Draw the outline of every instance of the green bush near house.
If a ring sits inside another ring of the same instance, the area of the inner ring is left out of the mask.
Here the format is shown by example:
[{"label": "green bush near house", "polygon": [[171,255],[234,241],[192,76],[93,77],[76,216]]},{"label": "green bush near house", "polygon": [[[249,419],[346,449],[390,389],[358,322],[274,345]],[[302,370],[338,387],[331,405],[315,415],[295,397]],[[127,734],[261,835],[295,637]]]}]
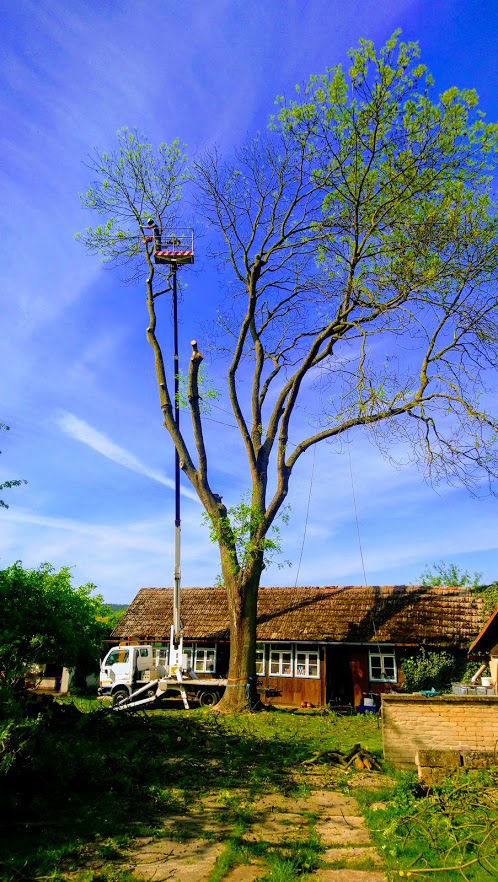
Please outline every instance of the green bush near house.
[{"label": "green bush near house", "polygon": [[100,595],[95,594],[95,586],[91,583],[77,587],[73,585],[70,568],[62,567],[58,572],[47,562],[35,569],[24,569],[19,561],[0,571],[0,701],[0,717],[8,719],[17,712],[25,717],[22,705],[27,696],[26,677],[33,665],[51,663],[80,668],[84,672],[97,668],[103,639],[109,632],[108,616],[110,612]]},{"label": "green bush near house", "polygon": [[452,683],[469,680],[476,670],[476,662],[463,657],[456,657],[450,653],[443,650],[429,650],[422,646],[419,652],[404,659],[402,667],[405,680],[403,686],[403,690],[410,693],[432,688],[442,692],[450,691]]}]

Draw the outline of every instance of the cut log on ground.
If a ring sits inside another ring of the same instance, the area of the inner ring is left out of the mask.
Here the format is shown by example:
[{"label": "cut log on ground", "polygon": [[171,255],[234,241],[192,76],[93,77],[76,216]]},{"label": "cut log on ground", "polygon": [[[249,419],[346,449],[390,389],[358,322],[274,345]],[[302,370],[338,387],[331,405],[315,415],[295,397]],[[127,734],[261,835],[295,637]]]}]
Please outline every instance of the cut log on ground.
[{"label": "cut log on ground", "polygon": [[347,752],[336,750],[330,750],[318,752],[308,759],[303,761],[302,765],[311,765],[319,763],[326,763],[332,766],[346,770],[352,767],[358,770],[380,771],[380,766],[376,757],[370,752],[359,744],[355,744],[351,750]]}]

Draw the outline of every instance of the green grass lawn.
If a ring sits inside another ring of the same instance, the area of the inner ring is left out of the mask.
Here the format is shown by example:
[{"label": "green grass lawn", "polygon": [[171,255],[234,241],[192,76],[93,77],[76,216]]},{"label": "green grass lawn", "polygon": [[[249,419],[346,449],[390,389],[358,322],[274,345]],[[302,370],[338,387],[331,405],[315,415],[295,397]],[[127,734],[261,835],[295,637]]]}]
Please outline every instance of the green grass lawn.
[{"label": "green grass lawn", "polygon": [[[239,837],[251,822],[249,801],[272,792],[293,796],[306,796],[307,781],[301,763],[321,751],[336,749],[345,751],[358,742],[378,756],[382,755],[380,720],[372,716],[339,717],[332,714],[276,710],[262,714],[223,716],[207,710],[158,710],[118,715],[87,699],[77,699],[74,704],[63,702],[46,715],[3,728],[0,770],[4,776],[0,799],[7,821],[0,829],[0,879],[4,882],[25,882],[36,879],[64,880],[71,869],[86,867],[80,882],[129,882],[133,877],[119,868],[121,851],[140,836],[159,835],[167,816],[179,815],[201,799],[215,800],[234,826],[210,882],[221,882],[232,865],[244,859]],[[448,783],[430,797],[422,793],[412,776],[379,777],[379,789],[352,787],[356,772],[334,772],[336,787],[358,797],[380,853],[384,856],[391,880],[407,877],[487,882],[498,877],[493,859],[498,827],[496,781],[490,773],[479,773]],[[303,878],[319,861],[320,850],[310,816],[308,838],[283,857],[275,852],[270,879],[291,882]],[[425,865],[437,866],[465,863],[463,870],[420,874]],[[190,835],[177,823],[174,836]]]},{"label": "green grass lawn", "polygon": [[204,796],[222,795],[226,802],[242,788],[253,797],[274,789],[291,793],[296,786],[293,774],[295,767],[318,751],[335,748],[347,749],[357,742],[381,755],[381,731],[376,717],[341,717],[302,712],[276,711],[252,715],[224,716],[205,710],[160,710],[131,714],[113,714],[82,699],[75,700],[79,710],[66,703],[52,718],[26,723],[9,747],[14,758],[2,796],[7,821],[0,833],[0,880],[25,880],[52,874],[64,862],[78,864],[91,854],[118,850],[133,837],[159,828],[163,817]]}]

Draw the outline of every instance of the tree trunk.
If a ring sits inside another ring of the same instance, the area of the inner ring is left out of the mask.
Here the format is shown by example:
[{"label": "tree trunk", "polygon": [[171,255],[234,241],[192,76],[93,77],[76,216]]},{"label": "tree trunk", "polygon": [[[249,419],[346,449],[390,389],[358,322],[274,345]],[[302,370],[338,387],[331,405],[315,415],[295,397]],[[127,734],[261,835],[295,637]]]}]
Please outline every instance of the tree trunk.
[{"label": "tree trunk", "polygon": [[225,578],[230,618],[230,657],[227,687],[217,709],[223,712],[239,712],[255,710],[259,702],[256,684],[256,674],[255,665],[257,600],[260,577],[260,572],[258,571],[248,576],[226,574]]}]

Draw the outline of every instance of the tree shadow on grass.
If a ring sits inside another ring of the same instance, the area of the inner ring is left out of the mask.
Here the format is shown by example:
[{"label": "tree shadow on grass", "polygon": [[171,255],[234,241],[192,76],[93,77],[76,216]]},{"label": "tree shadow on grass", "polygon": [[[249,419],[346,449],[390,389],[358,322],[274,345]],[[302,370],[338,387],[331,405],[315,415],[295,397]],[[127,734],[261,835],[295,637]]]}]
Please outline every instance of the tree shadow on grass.
[{"label": "tree shadow on grass", "polygon": [[[241,790],[254,796],[264,788],[292,788],[292,769],[303,757],[303,742],[269,721],[262,736],[247,717],[227,717],[204,711],[155,711],[150,713],[116,714],[103,711],[84,714],[66,706],[65,711],[53,710],[31,722],[12,725],[5,749],[11,755],[11,764],[5,763],[0,800],[6,820],[0,832],[0,880],[26,880],[49,873],[63,865],[80,865],[91,853],[109,858],[137,836],[147,836],[160,830],[168,817],[180,819],[190,804],[206,796],[224,803],[224,812],[230,812],[230,804]],[[199,817],[177,827],[177,835],[187,838],[211,838],[215,835]]]}]

